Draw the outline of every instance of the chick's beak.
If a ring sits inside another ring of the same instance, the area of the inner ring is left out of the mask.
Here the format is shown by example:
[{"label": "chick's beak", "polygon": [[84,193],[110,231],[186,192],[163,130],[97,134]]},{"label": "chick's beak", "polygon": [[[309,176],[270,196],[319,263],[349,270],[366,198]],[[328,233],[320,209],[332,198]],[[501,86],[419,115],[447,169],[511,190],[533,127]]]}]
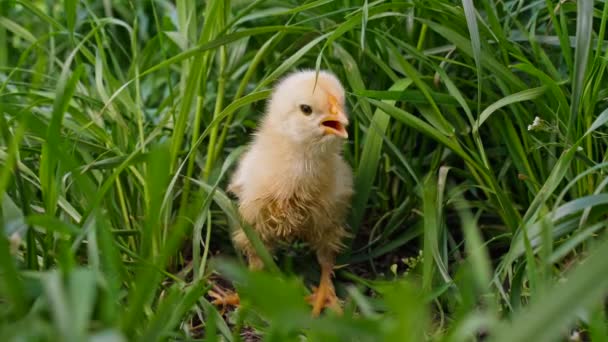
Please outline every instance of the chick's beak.
[{"label": "chick's beak", "polygon": [[332,105],[329,110],[329,114],[322,118],[321,125],[324,130],[324,134],[327,135],[332,134],[345,139],[348,138],[348,133],[346,127],[349,123],[348,119],[343,111],[338,106]]}]

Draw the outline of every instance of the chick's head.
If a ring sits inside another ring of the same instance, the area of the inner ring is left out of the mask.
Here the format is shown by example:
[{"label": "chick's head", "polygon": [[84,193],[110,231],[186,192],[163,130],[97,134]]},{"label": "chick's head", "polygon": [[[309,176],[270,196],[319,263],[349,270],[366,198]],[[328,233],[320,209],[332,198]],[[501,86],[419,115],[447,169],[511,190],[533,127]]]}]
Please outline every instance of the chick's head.
[{"label": "chick's head", "polygon": [[281,80],[276,86],[268,104],[264,127],[271,129],[285,138],[301,144],[317,145],[336,144],[342,140],[348,138],[347,127],[349,123],[345,108],[344,89],[338,79],[333,74],[321,70],[318,74],[313,69],[294,73]]}]

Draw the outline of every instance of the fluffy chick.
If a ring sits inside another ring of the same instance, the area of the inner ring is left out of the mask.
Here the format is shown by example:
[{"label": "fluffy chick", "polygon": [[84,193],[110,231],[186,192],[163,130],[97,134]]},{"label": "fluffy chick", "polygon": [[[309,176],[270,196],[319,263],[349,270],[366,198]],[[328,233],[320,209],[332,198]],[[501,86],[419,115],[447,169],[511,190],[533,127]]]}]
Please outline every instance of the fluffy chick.
[{"label": "fluffy chick", "polygon": [[[290,74],[277,84],[267,106],[267,110],[250,146],[240,161],[227,190],[238,196],[239,211],[243,219],[255,229],[270,252],[277,242],[290,242],[295,239],[303,239],[315,250],[322,272],[319,285],[309,299],[313,305],[313,315],[317,316],[326,305],[340,311],[331,278],[335,257],[342,247],[342,241],[347,235],[345,221],[352,194],[352,171],[341,155],[344,142],[348,137],[346,128],[349,122],[346,114],[344,89],[339,80],[331,73],[324,71],[307,70]],[[233,236],[236,247],[246,255],[251,269],[259,269],[264,265],[242,230],[237,228]]]}]

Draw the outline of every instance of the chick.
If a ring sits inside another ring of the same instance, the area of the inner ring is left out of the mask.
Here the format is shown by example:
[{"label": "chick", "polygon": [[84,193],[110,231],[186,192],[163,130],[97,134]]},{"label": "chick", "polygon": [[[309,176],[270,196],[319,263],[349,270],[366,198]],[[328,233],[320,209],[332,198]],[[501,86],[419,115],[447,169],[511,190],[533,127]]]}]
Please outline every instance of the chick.
[{"label": "chick", "polygon": [[[347,235],[345,221],[352,194],[352,171],[341,155],[343,145],[348,136],[346,128],[349,123],[345,109],[344,89],[339,80],[332,74],[326,71],[320,71],[308,70],[293,73],[284,78],[277,84],[267,106],[267,110],[252,141],[239,164],[227,189],[238,197],[239,211],[243,219],[255,229],[264,244],[271,252],[278,242],[290,242],[296,239],[304,240],[314,249],[321,268],[321,278],[318,286],[309,300],[313,306],[312,315],[317,316],[326,305],[340,312],[331,277],[336,255],[343,248],[342,241]],[[256,270],[262,268],[262,262],[242,230],[238,228],[232,236],[236,247],[247,256],[250,269]]]}]

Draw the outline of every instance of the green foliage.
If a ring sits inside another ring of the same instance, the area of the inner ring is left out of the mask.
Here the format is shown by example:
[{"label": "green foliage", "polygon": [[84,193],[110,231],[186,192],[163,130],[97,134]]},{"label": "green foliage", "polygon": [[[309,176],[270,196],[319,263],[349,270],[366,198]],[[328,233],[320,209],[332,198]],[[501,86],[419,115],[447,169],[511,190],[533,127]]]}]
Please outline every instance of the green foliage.
[{"label": "green foliage", "polygon": [[[398,341],[460,341],[479,340],[504,341],[607,340],[606,299],[608,292],[607,195],[608,47],[606,36],[608,1],[567,1],[411,0],[397,1],[237,1],[44,1],[0,0],[0,223],[0,338],[7,341],[247,340]],[[250,227],[245,230],[262,256],[268,272],[249,272],[235,255],[228,236],[239,219],[232,199],[224,192],[226,182],[260,116],[276,79],[301,67],[333,70],[345,85],[352,125],[345,155],[355,172],[355,195],[349,222],[354,235],[335,272],[337,294],[345,300],[343,316],[330,312],[313,319],[304,298],[319,279],[315,258],[298,244],[272,258]],[[224,314],[211,304],[205,293],[217,283],[217,274],[232,282],[242,297],[242,306]]]}]

